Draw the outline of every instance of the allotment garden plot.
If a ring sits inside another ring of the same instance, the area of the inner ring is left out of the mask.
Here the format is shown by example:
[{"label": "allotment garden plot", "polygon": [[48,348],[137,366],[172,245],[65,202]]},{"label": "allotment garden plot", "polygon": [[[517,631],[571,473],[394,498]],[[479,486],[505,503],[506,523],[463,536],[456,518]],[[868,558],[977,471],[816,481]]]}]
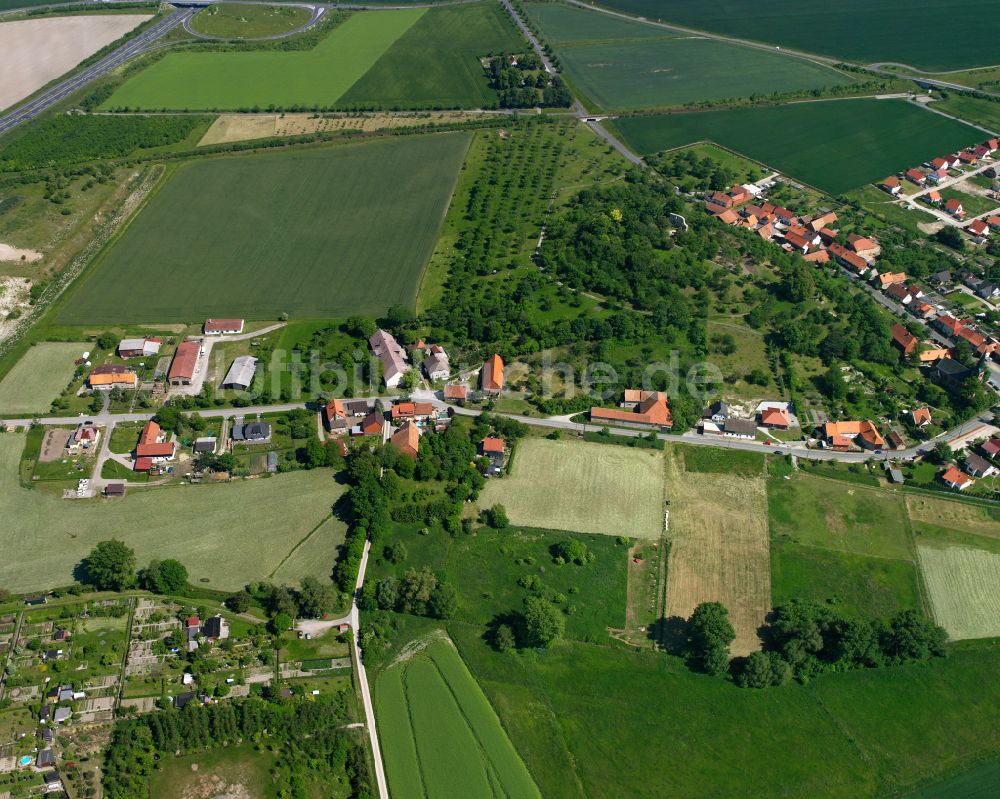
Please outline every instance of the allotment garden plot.
[{"label": "allotment garden plot", "polygon": [[552,529],[642,537],[657,537],[663,530],[663,454],[657,450],[634,449],[616,445],[540,439],[525,439],[518,445],[511,476],[490,481],[480,497],[480,505],[487,508],[497,502],[505,506],[512,524]]},{"label": "allotment garden plot", "polygon": [[209,317],[274,318],[283,313],[300,318],[326,318],[359,314],[379,315],[394,303],[412,306],[422,270],[431,252],[470,138],[464,132],[406,137],[287,153],[218,158],[182,164],[131,223],[122,237],[92,270],[60,312],[60,321],[71,324],[95,324],[113,320],[132,323],[193,322]]},{"label": "allotment garden plot", "polygon": [[842,193],[923,162],[942,153],[952,152],[982,140],[982,131],[958,121],[929,112],[903,100],[860,99],[793,103],[788,105],[626,118],[614,122],[632,148],[645,155],[709,139],[830,193]]},{"label": "allotment garden plot", "polygon": [[[489,703],[449,639],[431,641],[424,649],[402,657],[378,676],[373,691],[389,783],[394,797],[508,797],[514,799],[540,797],[539,791]],[[409,646],[416,650],[426,642],[418,642]]]},{"label": "allotment garden plot", "polygon": [[[176,558],[185,564],[191,575],[191,582],[224,591],[237,590],[249,581],[266,579],[288,559],[295,563],[288,576],[300,579],[307,574],[323,579],[328,578],[336,557],[336,547],[344,538],[341,524],[339,537],[321,523],[330,516],[331,509],[343,489],[326,469],[230,484],[134,489],[123,499],[112,501],[62,500],[38,490],[23,489],[18,483],[18,463],[26,438],[20,434],[0,435],[0,506],[3,510],[3,523],[0,527],[0,551],[9,555],[0,559],[0,585],[12,591],[39,590],[72,583],[74,569],[98,541],[117,536],[135,549],[140,565],[152,559]],[[296,547],[310,547],[309,538],[316,528],[330,545],[326,552],[314,551],[308,568],[295,557]]]},{"label": "allotment garden plot", "polygon": [[20,415],[47,412],[53,400],[70,384],[75,372],[74,360],[81,357],[88,347],[83,343],[41,342],[30,348],[0,382],[0,414]]},{"label": "allotment garden plot", "polygon": [[610,20],[599,12],[545,5],[530,6],[530,12],[539,22],[544,37],[551,37],[557,55],[571,82],[603,110],[621,111],[631,109],[680,105],[687,103],[764,94],[820,89],[853,82],[851,77],[827,66],[755,48],[682,33],[637,22]]},{"label": "allotment garden plot", "polygon": [[918,546],[918,555],[936,621],[946,629],[952,639],[962,639],[1000,636],[1000,554],[967,547],[940,547]]}]

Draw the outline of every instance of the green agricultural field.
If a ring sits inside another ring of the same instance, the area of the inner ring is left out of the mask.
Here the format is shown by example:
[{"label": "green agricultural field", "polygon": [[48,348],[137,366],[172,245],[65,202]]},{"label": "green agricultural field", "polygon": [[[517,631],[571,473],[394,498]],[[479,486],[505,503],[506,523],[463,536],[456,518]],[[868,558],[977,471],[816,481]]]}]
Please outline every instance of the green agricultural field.
[{"label": "green agricultural field", "polygon": [[292,31],[308,22],[311,17],[310,11],[302,6],[259,6],[239,4],[220,3],[205,8],[194,16],[191,22],[192,29],[206,35],[229,38],[255,38],[279,35]]},{"label": "green agricultural field", "polygon": [[643,450],[584,442],[528,438],[518,444],[511,476],[490,481],[480,496],[480,507],[489,507],[496,503],[504,504],[511,523],[543,528],[639,537],[657,537],[663,530],[663,453],[656,450]]},{"label": "green agricultural field", "polygon": [[140,212],[114,246],[93,266],[59,312],[59,321],[69,324],[116,322],[193,322],[211,316],[268,319],[284,313],[301,318],[326,318],[359,314],[379,315],[396,302],[412,307],[420,276],[431,251],[470,138],[466,133],[446,133],[284,153],[218,158],[183,163]]},{"label": "green agricultural field", "polygon": [[[667,21],[694,28],[863,63],[900,62],[928,71],[996,64],[995,42],[1000,34],[1000,20],[992,0],[978,0],[957,4],[941,0],[878,0],[844,0],[835,4],[818,0],[777,0],[764,6],[737,0],[722,0],[712,3],[696,3],[689,0],[603,0],[602,5],[652,19]],[[950,35],[943,33],[939,24],[942,13],[948,14]],[[905,31],[898,25],[901,18],[906,20]]]},{"label": "green agricultural field", "polygon": [[780,106],[626,118],[614,122],[636,153],[649,154],[707,139],[735,150],[834,195],[858,187],[923,162],[936,155],[959,149],[981,140],[984,133],[965,124],[930,113],[907,101],[861,99],[797,103]]},{"label": "green agricultural field", "polygon": [[947,630],[951,639],[962,639],[1000,636],[1000,554],[966,547],[940,547],[919,546],[918,551],[919,559],[936,621]]},{"label": "green agricultural field", "polygon": [[344,93],[375,64],[383,53],[426,12],[422,9],[404,9],[353,14],[324,37],[314,49],[307,51],[195,52],[172,53],[131,77],[104,103],[103,108],[170,109],[237,109],[258,106],[333,106]]},{"label": "green agricultural field", "polygon": [[1000,130],[1000,103],[987,99],[953,93],[948,95],[945,99],[938,100],[931,106],[936,109],[959,117],[992,130]]},{"label": "green agricultural field", "polygon": [[480,57],[503,52],[520,52],[529,48],[498,3],[462,5],[430,10],[389,47],[371,69],[340,98],[339,105],[349,107],[413,108],[440,107],[487,107],[496,103],[496,93],[489,87]]},{"label": "green agricultural field", "polygon": [[538,789],[487,700],[449,640],[434,640],[421,651],[383,671],[374,683],[373,691],[388,780],[394,797],[507,797],[517,799],[540,796]]},{"label": "green agricultural field", "polygon": [[914,557],[904,503],[899,495],[835,480],[798,473],[789,480],[771,480],[768,496],[771,535],[773,539],[786,540],[798,545],[875,557],[912,561]]},{"label": "green agricultural field", "polygon": [[[193,583],[220,590],[236,590],[252,580],[268,579],[288,559],[295,561],[296,546],[310,547],[307,536],[329,517],[332,506],[344,489],[325,469],[220,485],[180,486],[157,489],[132,489],[127,497],[114,501],[64,501],[44,492],[19,487],[18,465],[25,440],[24,434],[0,435],[0,505],[4,510],[4,523],[0,528],[0,551],[23,554],[0,561],[0,586],[19,592],[44,589],[72,583],[74,569],[98,541],[117,536],[134,548],[140,565],[154,558],[177,558],[187,566]],[[330,546],[316,549],[308,568],[295,568],[294,579],[309,574],[327,580],[336,559],[336,546],[342,538],[325,525],[319,528]]]},{"label": "green agricultural field", "polygon": [[601,110],[618,111],[643,108],[676,106],[689,103],[774,93],[821,89],[853,82],[852,78],[827,66],[750,47],[699,37],[679,37],[676,32],[659,29],[643,23],[609,19],[596,12],[559,6],[535,6],[530,8],[540,26],[543,36],[551,42],[569,80]]},{"label": "green agricultural field", "polygon": [[1000,761],[991,761],[962,771],[950,778],[926,786],[906,795],[905,799],[992,799],[996,796],[997,788],[1000,783]]},{"label": "green agricultural field", "polygon": [[392,108],[461,107],[472,108],[496,104],[496,94],[490,89],[479,58],[495,53],[525,50],[527,46],[498,4],[474,3],[455,7],[398,9],[356,12],[326,34],[311,51],[274,50],[171,53],[131,77],[103,104],[102,108],[239,110],[257,107],[354,108],[358,106]]},{"label": "green agricultural field", "polygon": [[495,653],[481,639],[481,629],[453,622],[448,628],[468,666],[491,701],[544,796],[556,799],[604,795],[612,785],[614,795],[649,799],[764,796],[785,799],[885,799],[922,782],[946,775],[983,759],[1000,756],[1000,683],[994,678],[1000,661],[997,649],[957,650],[930,664],[826,675],[809,682],[764,690],[741,689],[728,682],[694,673],[679,659],[655,652],[639,652],[568,642],[541,653]]},{"label": "green agricultural field", "polygon": [[76,368],[73,362],[89,349],[88,345],[81,343],[64,343],[42,342],[30,348],[12,368],[0,382],[0,414],[21,415],[47,412],[52,402],[71,382]]},{"label": "green agricultural field", "polygon": [[865,556],[799,545],[784,540],[771,542],[771,580],[773,605],[779,605],[795,598],[827,603],[841,616],[866,619],[887,618],[904,609],[921,609],[919,576],[913,563],[909,561]]}]

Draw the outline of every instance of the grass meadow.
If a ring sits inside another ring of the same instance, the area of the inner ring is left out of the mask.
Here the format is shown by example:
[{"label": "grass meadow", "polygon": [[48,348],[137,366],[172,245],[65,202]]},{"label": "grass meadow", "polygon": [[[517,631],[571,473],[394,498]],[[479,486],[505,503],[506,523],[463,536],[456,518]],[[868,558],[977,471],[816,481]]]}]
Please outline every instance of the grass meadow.
[{"label": "grass meadow", "polygon": [[945,628],[952,639],[1000,637],[1000,554],[966,547],[937,547],[919,546],[918,551],[919,560],[927,587],[934,617],[938,624]]},{"label": "grass meadow", "polygon": [[449,640],[438,638],[419,651],[382,671],[375,680],[373,692],[388,781],[393,796],[401,799],[431,797],[506,797],[518,799],[541,796],[531,776],[500,723],[496,714]]},{"label": "grass meadow", "polygon": [[122,323],[193,322],[212,316],[266,319],[285,313],[297,318],[326,318],[358,314],[379,315],[395,302],[412,307],[422,271],[433,247],[470,139],[467,133],[446,133],[284,153],[215,158],[182,164],[136,216],[116,243],[93,265],[58,313],[60,323],[97,324],[112,319]]},{"label": "grass meadow", "polygon": [[132,76],[104,103],[103,108],[233,110],[258,106],[331,106],[374,65],[386,50],[426,12],[422,9],[397,10],[356,13],[330,31],[314,49],[306,51],[239,51],[171,53]]},{"label": "grass meadow", "polygon": [[[817,0],[777,0],[764,7],[741,0],[722,0],[712,3],[693,3],[688,0],[603,0],[602,5],[629,13],[699,29],[862,63],[901,62],[926,71],[957,69],[996,63],[995,41],[1000,33],[1000,19],[991,0],[978,0],[957,4],[941,0],[923,0],[915,3],[908,0],[845,0],[835,4]],[[939,21],[942,13],[948,13],[950,36],[940,30]],[[906,20],[905,30],[898,25],[901,18]]]},{"label": "grass meadow", "polygon": [[[381,558],[382,543],[372,551],[367,579],[378,580],[391,574],[401,577],[408,569],[427,566],[455,585],[460,600],[454,617],[465,622],[486,626],[496,617],[519,607],[536,589],[523,586],[518,581],[536,579],[541,595],[563,597],[562,605],[566,610],[566,635],[580,640],[606,641],[608,628],[623,628],[626,600],[626,568],[628,549],[609,536],[514,528],[498,532],[482,526],[473,536],[450,537],[439,529],[426,536],[418,535],[419,525],[397,525],[385,538],[385,545],[401,541],[410,553],[404,562],[394,565]],[[555,565],[551,549],[554,545],[570,538],[582,540],[596,557],[592,563]]]},{"label": "grass meadow", "polygon": [[994,760],[970,768],[944,780],[935,782],[905,795],[905,799],[991,799],[996,795],[997,787],[1000,783],[1000,761]]},{"label": "grass meadow", "polygon": [[827,192],[837,195],[923,162],[936,155],[960,149],[984,138],[982,132],[965,124],[926,111],[904,100],[854,99],[796,103],[777,106],[623,118],[614,123],[636,153],[649,154],[707,139],[739,152]]},{"label": "grass meadow", "polygon": [[854,82],[851,77],[830,67],[750,47],[704,38],[686,36],[639,22],[610,19],[596,12],[553,5],[539,5],[529,7],[544,36],[551,43],[570,81],[601,110],[612,111],[677,106],[689,103],[774,93],[819,89]]},{"label": "grass meadow", "polygon": [[160,799],[186,799],[222,787],[236,795],[250,799],[263,799],[273,794],[272,779],[269,770],[279,761],[275,754],[266,750],[261,751],[249,744],[220,748],[180,757],[166,757],[161,760],[160,767],[154,771],[149,781],[149,794]]},{"label": "grass meadow", "polygon": [[658,536],[662,530],[663,476],[663,452],[581,442],[529,438],[520,442],[515,455],[512,472],[508,477],[489,481],[479,500],[481,508],[503,503],[513,524],[552,529],[646,538]]},{"label": "grass meadow", "polygon": [[71,382],[76,368],[73,361],[88,349],[88,345],[81,343],[41,342],[28,349],[0,382],[0,414],[19,415],[48,412],[52,402]]},{"label": "grass meadow", "polygon": [[285,34],[307,23],[311,16],[310,11],[303,7],[286,5],[264,6],[249,6],[242,4],[219,3],[205,8],[195,15],[191,22],[191,27],[196,31],[207,35],[230,38],[255,38]]},{"label": "grass meadow", "polygon": [[487,107],[496,102],[496,94],[490,87],[479,59],[484,56],[502,52],[520,52],[528,48],[511,21],[498,4],[470,4],[430,10],[391,45],[374,65],[340,99],[339,104],[346,107],[417,108],[437,107],[452,108]]},{"label": "grass meadow", "polygon": [[[18,481],[18,464],[25,441],[23,434],[0,435],[0,505],[4,510],[4,523],[0,528],[0,550],[13,555],[0,560],[0,585],[15,592],[43,589],[72,584],[74,569],[98,541],[118,536],[136,550],[138,562],[143,565],[153,558],[177,558],[188,568],[192,583],[219,590],[237,590],[251,580],[263,580],[283,568],[290,569],[289,575],[328,579],[336,558],[336,548],[344,539],[343,525],[322,525],[343,489],[325,469],[220,485],[178,486],[159,489],[132,489],[127,497],[113,501],[64,501],[41,491],[22,488]],[[309,537],[317,527],[328,545],[313,550]],[[309,563],[301,563],[294,554],[300,545],[313,551]]]}]

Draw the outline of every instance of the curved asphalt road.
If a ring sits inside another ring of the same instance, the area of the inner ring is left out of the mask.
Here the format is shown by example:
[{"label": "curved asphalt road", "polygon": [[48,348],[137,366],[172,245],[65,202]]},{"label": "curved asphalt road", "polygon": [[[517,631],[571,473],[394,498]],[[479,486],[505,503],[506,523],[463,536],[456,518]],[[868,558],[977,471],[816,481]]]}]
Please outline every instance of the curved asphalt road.
[{"label": "curved asphalt road", "polygon": [[192,8],[173,12],[92,65],[69,77],[0,118],[0,136],[19,125],[36,117],[92,81],[107,74],[130,59],[144,52],[154,43],[176,27],[182,24],[196,12]]}]

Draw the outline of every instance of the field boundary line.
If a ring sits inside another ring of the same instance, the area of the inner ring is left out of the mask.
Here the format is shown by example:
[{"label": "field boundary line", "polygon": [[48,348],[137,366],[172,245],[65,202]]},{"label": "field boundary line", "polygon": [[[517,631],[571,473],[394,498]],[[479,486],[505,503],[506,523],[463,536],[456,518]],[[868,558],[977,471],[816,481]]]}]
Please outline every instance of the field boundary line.
[{"label": "field boundary line", "polygon": [[409,722],[409,733],[413,741],[420,780],[421,795],[426,799],[428,796],[423,762],[417,744],[417,739],[413,715],[412,704],[410,700],[409,673],[407,669],[403,668],[403,672],[401,676],[401,681],[403,696],[406,703],[407,718]]},{"label": "field boundary line", "polygon": [[314,527],[298,542],[292,548],[282,559],[267,577],[271,579],[292,556],[295,552],[313,536],[317,530],[333,517],[332,514],[325,518]]},{"label": "field boundary line", "polygon": [[844,555],[875,559],[877,560],[907,563],[914,563],[917,561],[904,558],[896,558],[888,556],[857,552],[852,550],[840,549],[813,544],[799,542],[788,539],[783,539],[779,538],[777,543],[789,543],[799,547]]},{"label": "field boundary line", "polygon": [[868,766],[872,766],[872,758],[864,749],[853,734],[849,730],[843,722],[833,713],[816,692],[812,692],[813,698],[821,710],[827,717],[835,729],[843,735],[846,740],[857,752],[862,761]]},{"label": "field boundary line", "polygon": [[904,498],[903,503],[906,526],[908,534],[908,541],[913,552],[915,567],[917,571],[917,582],[921,605],[928,618],[936,620],[933,610],[933,605],[930,599],[930,590],[926,580],[923,567],[919,557],[919,553],[915,538],[916,534],[910,513],[909,498]]}]

